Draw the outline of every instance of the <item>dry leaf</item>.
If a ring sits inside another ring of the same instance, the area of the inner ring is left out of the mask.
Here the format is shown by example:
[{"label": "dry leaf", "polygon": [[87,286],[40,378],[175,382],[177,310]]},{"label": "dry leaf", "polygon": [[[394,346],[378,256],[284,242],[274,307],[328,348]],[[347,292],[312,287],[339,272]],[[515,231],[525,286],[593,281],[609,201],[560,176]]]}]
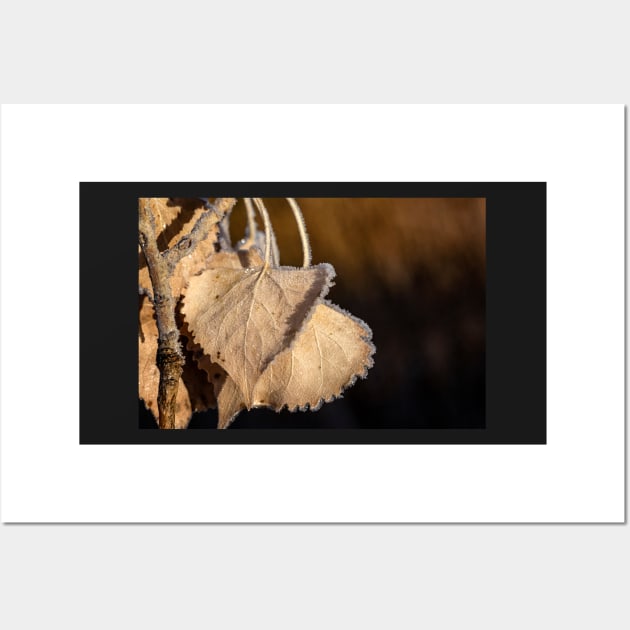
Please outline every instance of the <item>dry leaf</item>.
[{"label": "dry leaf", "polygon": [[353,384],[357,377],[365,377],[373,363],[372,356],[375,350],[371,340],[372,332],[365,323],[325,301],[316,306],[312,316],[298,336],[292,346],[276,356],[263,373],[255,386],[253,396],[253,406],[268,406],[278,411],[286,406],[290,411],[310,409],[315,411],[324,403],[340,396],[343,390]]},{"label": "dry leaf", "polygon": [[233,421],[240,412],[246,408],[246,406],[241,391],[232,378],[224,371],[222,376],[215,384],[215,394],[217,399],[218,415],[218,429],[226,429]]},{"label": "dry leaf", "polygon": [[292,343],[293,339],[308,318],[318,299],[328,291],[334,271],[331,265],[323,264],[305,269],[297,269],[288,267],[235,269],[227,266],[219,267],[213,260],[212,267],[191,279],[185,292],[182,311],[196,342],[202,346],[207,354],[227,371],[241,391],[246,405],[251,407],[253,389],[262,372],[273,358]]},{"label": "dry leaf", "polygon": [[[254,402],[252,407],[263,406],[279,411],[285,407],[291,411],[311,409],[316,410],[324,403],[339,397],[345,389],[353,384],[358,377],[364,378],[372,365],[375,348],[371,341],[372,334],[370,329],[365,323],[328,302],[324,301],[315,307],[311,318],[298,335],[292,346],[279,354],[262,373],[254,388]],[[219,418],[218,429],[226,429],[241,411],[247,408],[242,393],[231,377],[215,363],[209,370],[214,382]]]},{"label": "dry leaf", "polygon": [[[242,395],[239,388],[223,368],[212,360],[194,340],[188,329],[188,325],[185,321],[181,329],[188,339],[187,349],[192,352],[198,367],[206,372],[208,381],[212,385],[218,411],[218,429],[225,429],[245,407]],[[208,263],[214,267],[239,269],[262,265],[263,261],[259,252],[253,246],[236,252],[220,252],[213,255]]]},{"label": "dry leaf", "polygon": [[[188,349],[192,351],[198,367],[206,371],[208,382],[212,384],[218,410],[218,429],[225,429],[245,407],[242,394],[233,380],[221,366],[213,362],[209,355],[205,354],[202,347],[195,342],[191,334],[184,332],[188,338]],[[220,252],[213,255],[209,262],[214,267],[221,267],[239,269],[262,265],[263,261],[259,252],[253,246],[236,252]],[[184,322],[182,330],[188,331],[188,323]]]},{"label": "dry leaf", "polygon": [[197,364],[193,359],[192,353],[188,352],[184,349],[185,362],[180,381],[180,388],[183,384],[190,402],[190,406],[193,413],[202,412],[208,409],[216,408],[217,404],[213,386],[208,381],[207,375],[205,371],[201,370]]},{"label": "dry leaf", "polygon": [[206,373],[208,382],[212,384],[214,397],[217,402],[218,412],[218,428],[223,429],[228,427],[241,410],[246,408],[242,394],[234,382],[224,369],[219,365],[213,362],[209,356],[204,353],[202,348],[193,341],[189,341],[188,345],[188,349],[193,351],[193,355],[198,367]]},{"label": "dry leaf", "polygon": [[262,267],[263,263],[263,259],[260,253],[256,247],[252,247],[245,249],[240,249],[234,252],[228,252],[224,251],[212,254],[207,260],[207,269],[223,269],[228,268],[241,270]]},{"label": "dry leaf", "polygon": [[[214,385],[214,376],[218,368],[223,372],[221,368],[212,362],[209,357],[205,354],[202,347],[194,342],[192,334],[189,330],[185,321],[183,321],[180,326],[181,337],[184,354],[186,361],[182,376],[188,385],[187,375],[194,373],[194,385],[188,389],[192,388],[193,392],[200,392],[207,403],[206,408],[216,408],[217,404]],[[203,411],[203,409],[194,409],[194,411]]]}]

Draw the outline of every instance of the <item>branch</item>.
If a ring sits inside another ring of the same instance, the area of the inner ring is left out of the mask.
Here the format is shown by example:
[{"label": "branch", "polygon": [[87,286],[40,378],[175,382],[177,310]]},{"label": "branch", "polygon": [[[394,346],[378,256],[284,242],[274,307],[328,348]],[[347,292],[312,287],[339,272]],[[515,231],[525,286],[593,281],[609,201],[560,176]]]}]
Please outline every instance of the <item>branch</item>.
[{"label": "branch", "polygon": [[172,271],[180,260],[185,256],[193,252],[198,243],[206,239],[213,225],[220,222],[231,210],[236,203],[236,198],[217,198],[213,205],[206,201],[206,210],[199,218],[189,233],[183,237],[171,248],[162,254],[168,266],[169,276]]},{"label": "branch", "polygon": [[139,199],[139,242],[147,264],[153,292],[145,291],[153,305],[157,321],[158,335],[158,345],[156,362],[160,375],[158,390],[158,422],[160,429],[176,429],[175,409],[179,384],[185,362],[179,339],[180,335],[175,316],[175,308],[180,295],[173,295],[170,282],[175,268],[180,260],[194,251],[198,243],[207,238],[212,227],[223,219],[235,205],[237,199],[229,198],[217,198],[212,205],[205,199],[206,210],[202,213],[189,233],[178,241],[172,248],[160,253],[156,235],[155,219],[146,199]]},{"label": "branch", "polygon": [[158,331],[157,365],[160,372],[158,395],[159,423],[160,429],[175,429],[175,406],[179,381],[183,370],[184,358],[179,341],[180,334],[175,321],[175,304],[170,285],[171,270],[166,258],[160,254],[156,238],[154,218],[145,200],[139,199],[139,242],[146,259],[153,290],[153,304],[156,316]]}]

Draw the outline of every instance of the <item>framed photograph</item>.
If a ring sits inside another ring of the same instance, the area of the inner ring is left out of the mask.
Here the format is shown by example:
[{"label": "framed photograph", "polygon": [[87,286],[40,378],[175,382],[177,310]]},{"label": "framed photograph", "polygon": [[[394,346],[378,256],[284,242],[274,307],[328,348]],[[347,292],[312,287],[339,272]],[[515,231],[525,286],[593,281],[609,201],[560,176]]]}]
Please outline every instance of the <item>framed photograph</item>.
[{"label": "framed photograph", "polygon": [[[546,434],[546,187],[544,183],[258,183],[157,184],[127,183],[81,183],[81,217],[82,321],[101,322],[99,328],[112,334],[92,337],[87,328],[81,344],[85,369],[95,374],[88,357],[97,354],[114,358],[98,364],[104,379],[126,353],[129,365],[140,365],[137,376],[126,369],[127,386],[97,405],[100,378],[82,378],[81,443],[418,444],[545,444]],[[129,218],[137,216],[139,200],[148,207],[156,248],[162,258],[195,229],[195,222],[215,210],[209,199],[230,199],[229,211],[192,250],[189,246],[172,271],[172,312],[184,358],[173,426],[186,432],[146,431],[159,428],[156,308],[152,305],[152,277],[134,239],[121,237],[118,269],[99,265],[88,244],[99,217],[115,208]],[[118,295],[116,313],[102,310],[97,294],[110,281],[109,295],[128,287],[140,264],[140,295]],[[259,285],[265,258],[264,223],[252,199],[266,210],[275,258],[257,299],[251,291]],[[278,283],[298,283],[311,274],[308,286],[291,302],[276,293]],[[213,197],[195,196],[205,188]],[[171,188],[172,196],[158,196]]]}]

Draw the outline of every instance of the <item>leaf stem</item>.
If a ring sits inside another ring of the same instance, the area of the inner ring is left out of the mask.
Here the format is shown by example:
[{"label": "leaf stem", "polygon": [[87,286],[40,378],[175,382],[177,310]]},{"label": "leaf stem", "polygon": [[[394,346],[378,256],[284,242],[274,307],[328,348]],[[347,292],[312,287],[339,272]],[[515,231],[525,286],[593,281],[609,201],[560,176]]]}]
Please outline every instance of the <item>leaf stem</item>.
[{"label": "leaf stem", "polygon": [[292,210],[297,223],[301,239],[303,251],[303,267],[307,268],[311,266],[312,255],[309,240],[303,215],[295,199],[293,198],[286,198]]},{"label": "leaf stem", "polygon": [[247,245],[248,247],[254,244],[256,235],[257,228],[255,220],[255,212],[253,204],[251,198],[244,198],[244,200],[247,216],[247,222],[248,234]]},{"label": "leaf stem", "polygon": [[266,271],[270,267],[271,253],[271,247],[272,227],[268,212],[261,198],[254,198],[254,201],[263,219],[265,234],[265,254],[263,271]]}]

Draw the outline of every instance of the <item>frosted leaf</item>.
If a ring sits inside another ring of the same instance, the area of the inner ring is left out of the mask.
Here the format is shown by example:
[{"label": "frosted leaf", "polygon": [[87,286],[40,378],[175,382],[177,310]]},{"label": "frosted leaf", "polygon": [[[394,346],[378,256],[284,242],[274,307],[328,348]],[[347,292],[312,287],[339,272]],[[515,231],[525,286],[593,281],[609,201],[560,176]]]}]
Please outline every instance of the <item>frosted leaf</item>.
[{"label": "frosted leaf", "polygon": [[203,370],[206,375],[207,380],[211,385],[218,410],[218,430],[227,428],[245,406],[242,395],[238,387],[224,369],[218,364],[213,362],[209,356],[204,353],[200,345],[189,339],[187,349],[192,352],[198,367]]},{"label": "frosted leaf", "polygon": [[245,406],[240,390],[222,367],[211,360],[209,356],[204,353],[199,345],[189,340],[188,345],[188,349],[194,351],[195,359],[199,368],[203,370],[213,390],[214,399],[217,403],[218,411],[218,429],[225,429]]},{"label": "frosted leaf", "polygon": [[246,408],[246,406],[240,389],[228,374],[224,371],[224,376],[215,383],[215,394],[217,399],[218,415],[218,429],[226,429],[234,420],[239,413]]},{"label": "frosted leaf", "polygon": [[252,270],[212,265],[207,270],[191,279],[184,293],[182,312],[195,340],[213,360],[225,369],[241,391],[245,405],[251,406],[253,389],[262,372],[275,356],[289,346],[310,315],[316,303],[329,289],[334,270],[331,265],[323,264],[305,269],[296,269],[288,267],[271,268],[257,267]]},{"label": "frosted leaf", "polygon": [[[198,366],[206,373],[208,382],[212,385],[218,411],[218,430],[227,428],[245,406],[240,390],[224,369],[218,364],[213,362],[209,355],[205,354],[202,347],[194,341],[185,321],[182,327],[182,333],[186,335],[188,339],[187,349],[192,352]],[[220,252],[213,255],[209,260],[213,267],[238,269],[251,266],[261,266],[263,262],[259,253],[253,247],[239,252]]]},{"label": "frosted leaf", "polygon": [[286,406],[290,411],[319,408],[322,404],[340,396],[344,389],[353,384],[358,377],[365,377],[373,363],[372,356],[376,350],[371,341],[371,329],[362,321],[348,314],[329,302],[324,301],[317,305],[311,317],[300,332],[292,346],[276,356],[264,371],[255,386],[253,394],[253,406],[268,406],[278,411]]}]

